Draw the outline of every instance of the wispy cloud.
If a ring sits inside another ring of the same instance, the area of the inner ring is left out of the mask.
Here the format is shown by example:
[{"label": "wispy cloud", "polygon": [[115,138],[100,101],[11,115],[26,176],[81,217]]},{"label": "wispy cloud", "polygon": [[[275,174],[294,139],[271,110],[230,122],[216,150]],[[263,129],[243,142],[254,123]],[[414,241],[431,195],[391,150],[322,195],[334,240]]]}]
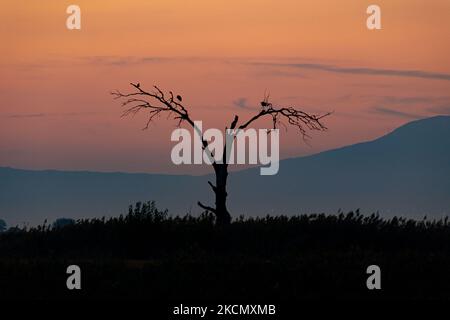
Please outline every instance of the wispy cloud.
[{"label": "wispy cloud", "polygon": [[435,114],[450,114],[450,96],[367,96],[365,97],[375,101],[375,106],[371,110],[379,113],[383,113],[387,115],[409,118],[420,118],[423,116],[409,112],[398,110],[400,108],[405,108],[420,107],[424,112]]},{"label": "wispy cloud", "polygon": [[380,96],[375,98],[383,104],[398,105],[427,104],[425,105],[435,104],[450,103],[450,96]]},{"label": "wispy cloud", "polygon": [[[256,57],[214,57],[180,56],[166,57],[156,56],[85,56],[74,59],[79,62],[96,65],[114,66],[118,67],[143,64],[152,64],[176,62],[204,63],[213,61],[222,63],[233,64],[242,64],[250,66],[254,66],[273,67],[270,69],[258,70],[263,75],[269,75],[277,77],[300,77],[304,78],[309,77],[305,74],[299,73],[298,70],[314,70],[332,73],[343,74],[384,76],[414,78],[428,79],[450,81],[450,73],[435,72],[412,69],[397,69],[362,67],[348,67],[322,63],[323,60],[311,61],[314,59],[294,58],[278,58],[274,57],[268,60],[262,62]],[[35,67],[48,67],[54,65],[66,65],[67,61],[54,59],[33,64],[29,64],[25,66],[26,68]],[[296,60],[304,62],[291,62]],[[382,86],[380,83],[375,86]]]},{"label": "wispy cloud", "polygon": [[6,118],[18,118],[16,119],[25,118],[35,118],[44,117],[48,114],[42,113],[31,113],[27,114],[12,114],[4,115],[1,117]]},{"label": "wispy cloud", "polygon": [[423,116],[417,114],[406,112],[401,111],[393,109],[380,106],[376,106],[372,108],[373,112],[389,116],[393,116],[398,117],[410,119],[416,119],[423,118]]},{"label": "wispy cloud", "polygon": [[89,56],[78,58],[84,63],[97,65],[114,66],[125,66],[145,64],[155,64],[173,62],[183,62],[200,63],[213,60],[225,62],[229,62],[229,59],[216,59],[204,57],[172,57],[150,56]]},{"label": "wispy cloud", "polygon": [[72,117],[85,116],[98,114],[98,112],[70,112],[66,113],[33,113],[11,114],[3,114],[1,118],[18,119],[34,118],[49,117]]},{"label": "wispy cloud", "polygon": [[143,57],[121,56],[92,56],[88,57],[84,57],[80,59],[86,63],[99,65],[116,66],[125,66],[138,64],[149,63],[160,63],[169,60],[169,58],[159,57]]},{"label": "wispy cloud", "polygon": [[449,115],[450,113],[450,102],[449,104],[437,105],[433,106],[429,108],[428,107],[428,111],[432,112],[433,113]]},{"label": "wispy cloud", "polygon": [[233,105],[239,108],[245,109],[249,108],[248,104],[248,100],[245,98],[239,98],[233,101]]},{"label": "wispy cloud", "polygon": [[385,76],[392,76],[414,78],[432,79],[450,81],[450,74],[446,73],[431,72],[419,70],[384,69],[382,68],[356,67],[343,67],[325,64],[305,63],[284,63],[262,62],[251,62],[248,64],[263,66],[268,66],[288,68],[304,69],[315,70],[333,73],[344,74],[364,75]]},{"label": "wispy cloud", "polygon": [[394,96],[384,96],[380,99],[385,103],[386,103],[398,105],[407,104],[407,105],[412,104],[425,103],[429,103],[435,101],[435,97],[414,96],[405,97],[401,96],[400,97]]}]

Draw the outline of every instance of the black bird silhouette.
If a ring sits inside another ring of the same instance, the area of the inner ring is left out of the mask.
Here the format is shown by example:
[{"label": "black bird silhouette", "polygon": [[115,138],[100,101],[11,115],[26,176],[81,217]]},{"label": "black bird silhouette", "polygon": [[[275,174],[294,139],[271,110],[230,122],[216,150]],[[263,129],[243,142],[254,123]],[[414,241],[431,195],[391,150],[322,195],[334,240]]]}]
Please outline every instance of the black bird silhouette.
[{"label": "black bird silhouette", "polygon": [[181,102],[182,101],[182,97],[179,95],[177,95],[176,98]]}]

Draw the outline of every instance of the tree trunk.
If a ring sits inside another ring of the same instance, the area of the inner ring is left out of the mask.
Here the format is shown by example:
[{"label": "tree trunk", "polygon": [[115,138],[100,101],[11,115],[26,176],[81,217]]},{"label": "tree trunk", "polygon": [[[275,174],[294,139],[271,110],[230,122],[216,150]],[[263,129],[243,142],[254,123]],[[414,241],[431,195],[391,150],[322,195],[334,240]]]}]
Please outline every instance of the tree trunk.
[{"label": "tree trunk", "polygon": [[[204,209],[215,214],[216,220],[216,225],[229,225],[231,222],[231,216],[228,210],[226,205],[227,195],[226,187],[228,175],[228,161],[227,157],[229,156],[225,145],[223,153],[223,162],[221,163],[213,162],[212,166],[213,166],[215,173],[216,178],[216,182],[215,186],[210,180],[208,183],[214,192],[215,194],[215,208],[203,205],[201,202],[197,202],[199,206]],[[206,142],[203,140],[204,147],[207,148]]]},{"label": "tree trunk", "polygon": [[216,200],[215,201],[216,208],[215,209],[216,220],[217,224],[224,225],[230,224],[231,220],[231,216],[227,209],[226,203],[227,195],[226,187],[228,174],[228,164],[219,164],[214,166],[216,177],[216,185],[213,189],[215,193]]}]

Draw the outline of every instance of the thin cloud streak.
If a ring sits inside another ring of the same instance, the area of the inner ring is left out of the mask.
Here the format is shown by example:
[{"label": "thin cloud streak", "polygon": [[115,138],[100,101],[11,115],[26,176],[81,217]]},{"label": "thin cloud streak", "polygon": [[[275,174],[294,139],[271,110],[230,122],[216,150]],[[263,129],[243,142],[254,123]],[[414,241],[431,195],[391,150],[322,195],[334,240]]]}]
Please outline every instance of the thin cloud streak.
[{"label": "thin cloud streak", "polygon": [[381,96],[377,97],[383,104],[398,105],[424,104],[428,104],[445,103],[450,104],[450,96]]},{"label": "thin cloud streak", "polygon": [[119,56],[93,56],[89,57],[84,57],[81,59],[89,64],[101,65],[112,66],[126,66],[138,64],[155,63],[159,63],[166,62],[171,60],[170,58],[158,57],[141,57]]},{"label": "thin cloud streak", "polygon": [[18,119],[23,118],[35,118],[44,117],[48,115],[44,113],[33,113],[31,114],[18,114],[4,115],[1,117],[6,118],[14,118]]},{"label": "thin cloud streak", "polygon": [[2,115],[2,118],[17,119],[37,118],[46,117],[56,117],[54,116],[70,117],[85,116],[99,114],[99,112],[70,112],[68,113],[31,113],[25,114],[27,113],[21,114],[10,114]]},{"label": "thin cloud streak", "polygon": [[411,119],[417,119],[422,118],[424,117],[416,114],[415,114],[396,110],[380,106],[377,106],[372,108],[372,112],[373,111],[380,114],[397,117]]},{"label": "thin cloud streak", "polygon": [[433,106],[429,108],[428,107],[428,111],[439,114],[450,115],[450,104],[445,104],[443,105],[439,105]]},{"label": "thin cloud streak", "polygon": [[245,109],[249,108],[247,99],[245,98],[238,98],[237,100],[233,101],[233,105],[239,108]]},{"label": "thin cloud streak", "polygon": [[256,62],[250,64],[258,66],[265,66],[282,67],[304,69],[324,71],[326,72],[342,74],[368,75],[383,76],[392,76],[414,78],[430,79],[439,80],[450,81],[450,74],[424,71],[420,70],[410,70],[388,69],[380,69],[365,67],[342,67],[324,64],[304,63],[291,63],[287,64],[279,63],[272,63]]}]

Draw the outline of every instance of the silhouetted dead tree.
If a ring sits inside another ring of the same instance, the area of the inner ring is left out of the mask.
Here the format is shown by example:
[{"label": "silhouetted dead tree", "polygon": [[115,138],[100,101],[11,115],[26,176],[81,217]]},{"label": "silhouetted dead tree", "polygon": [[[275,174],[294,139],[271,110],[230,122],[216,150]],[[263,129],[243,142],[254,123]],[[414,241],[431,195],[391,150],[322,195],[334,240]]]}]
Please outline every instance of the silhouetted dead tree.
[{"label": "silhouetted dead tree", "polygon": [[[177,121],[177,127],[186,123],[196,131],[201,139],[203,150],[209,153],[212,158],[214,157],[208,148],[209,142],[203,138],[203,134],[195,125],[187,109],[182,103],[182,97],[179,95],[175,96],[171,91],[165,93],[158,87],[154,85],[154,91],[147,91],[141,88],[140,84],[130,84],[135,90],[126,94],[119,91],[112,92],[113,98],[122,100],[122,106],[126,108],[122,116],[134,115],[143,110],[148,112],[148,118],[144,129],[147,129],[152,121],[161,114],[165,114],[173,119]],[[271,118],[273,129],[277,129],[280,124],[286,126],[282,121],[283,120],[289,125],[296,127],[303,138],[308,137],[307,130],[312,130],[323,131],[327,129],[321,122],[321,119],[329,115],[330,113],[319,115],[309,114],[294,107],[275,107],[269,101],[269,97],[267,94],[261,104],[261,110],[256,114],[245,122],[239,125],[239,118],[236,114],[230,125],[230,130],[239,129],[246,129],[256,121],[262,118],[267,117]],[[215,214],[217,224],[229,224],[231,220],[231,216],[226,206],[227,195],[228,161],[226,161],[226,142],[223,153],[224,158],[221,163],[213,161],[212,165],[214,169],[216,178],[216,183],[208,182],[215,194],[215,208],[197,202],[200,207]]]}]

